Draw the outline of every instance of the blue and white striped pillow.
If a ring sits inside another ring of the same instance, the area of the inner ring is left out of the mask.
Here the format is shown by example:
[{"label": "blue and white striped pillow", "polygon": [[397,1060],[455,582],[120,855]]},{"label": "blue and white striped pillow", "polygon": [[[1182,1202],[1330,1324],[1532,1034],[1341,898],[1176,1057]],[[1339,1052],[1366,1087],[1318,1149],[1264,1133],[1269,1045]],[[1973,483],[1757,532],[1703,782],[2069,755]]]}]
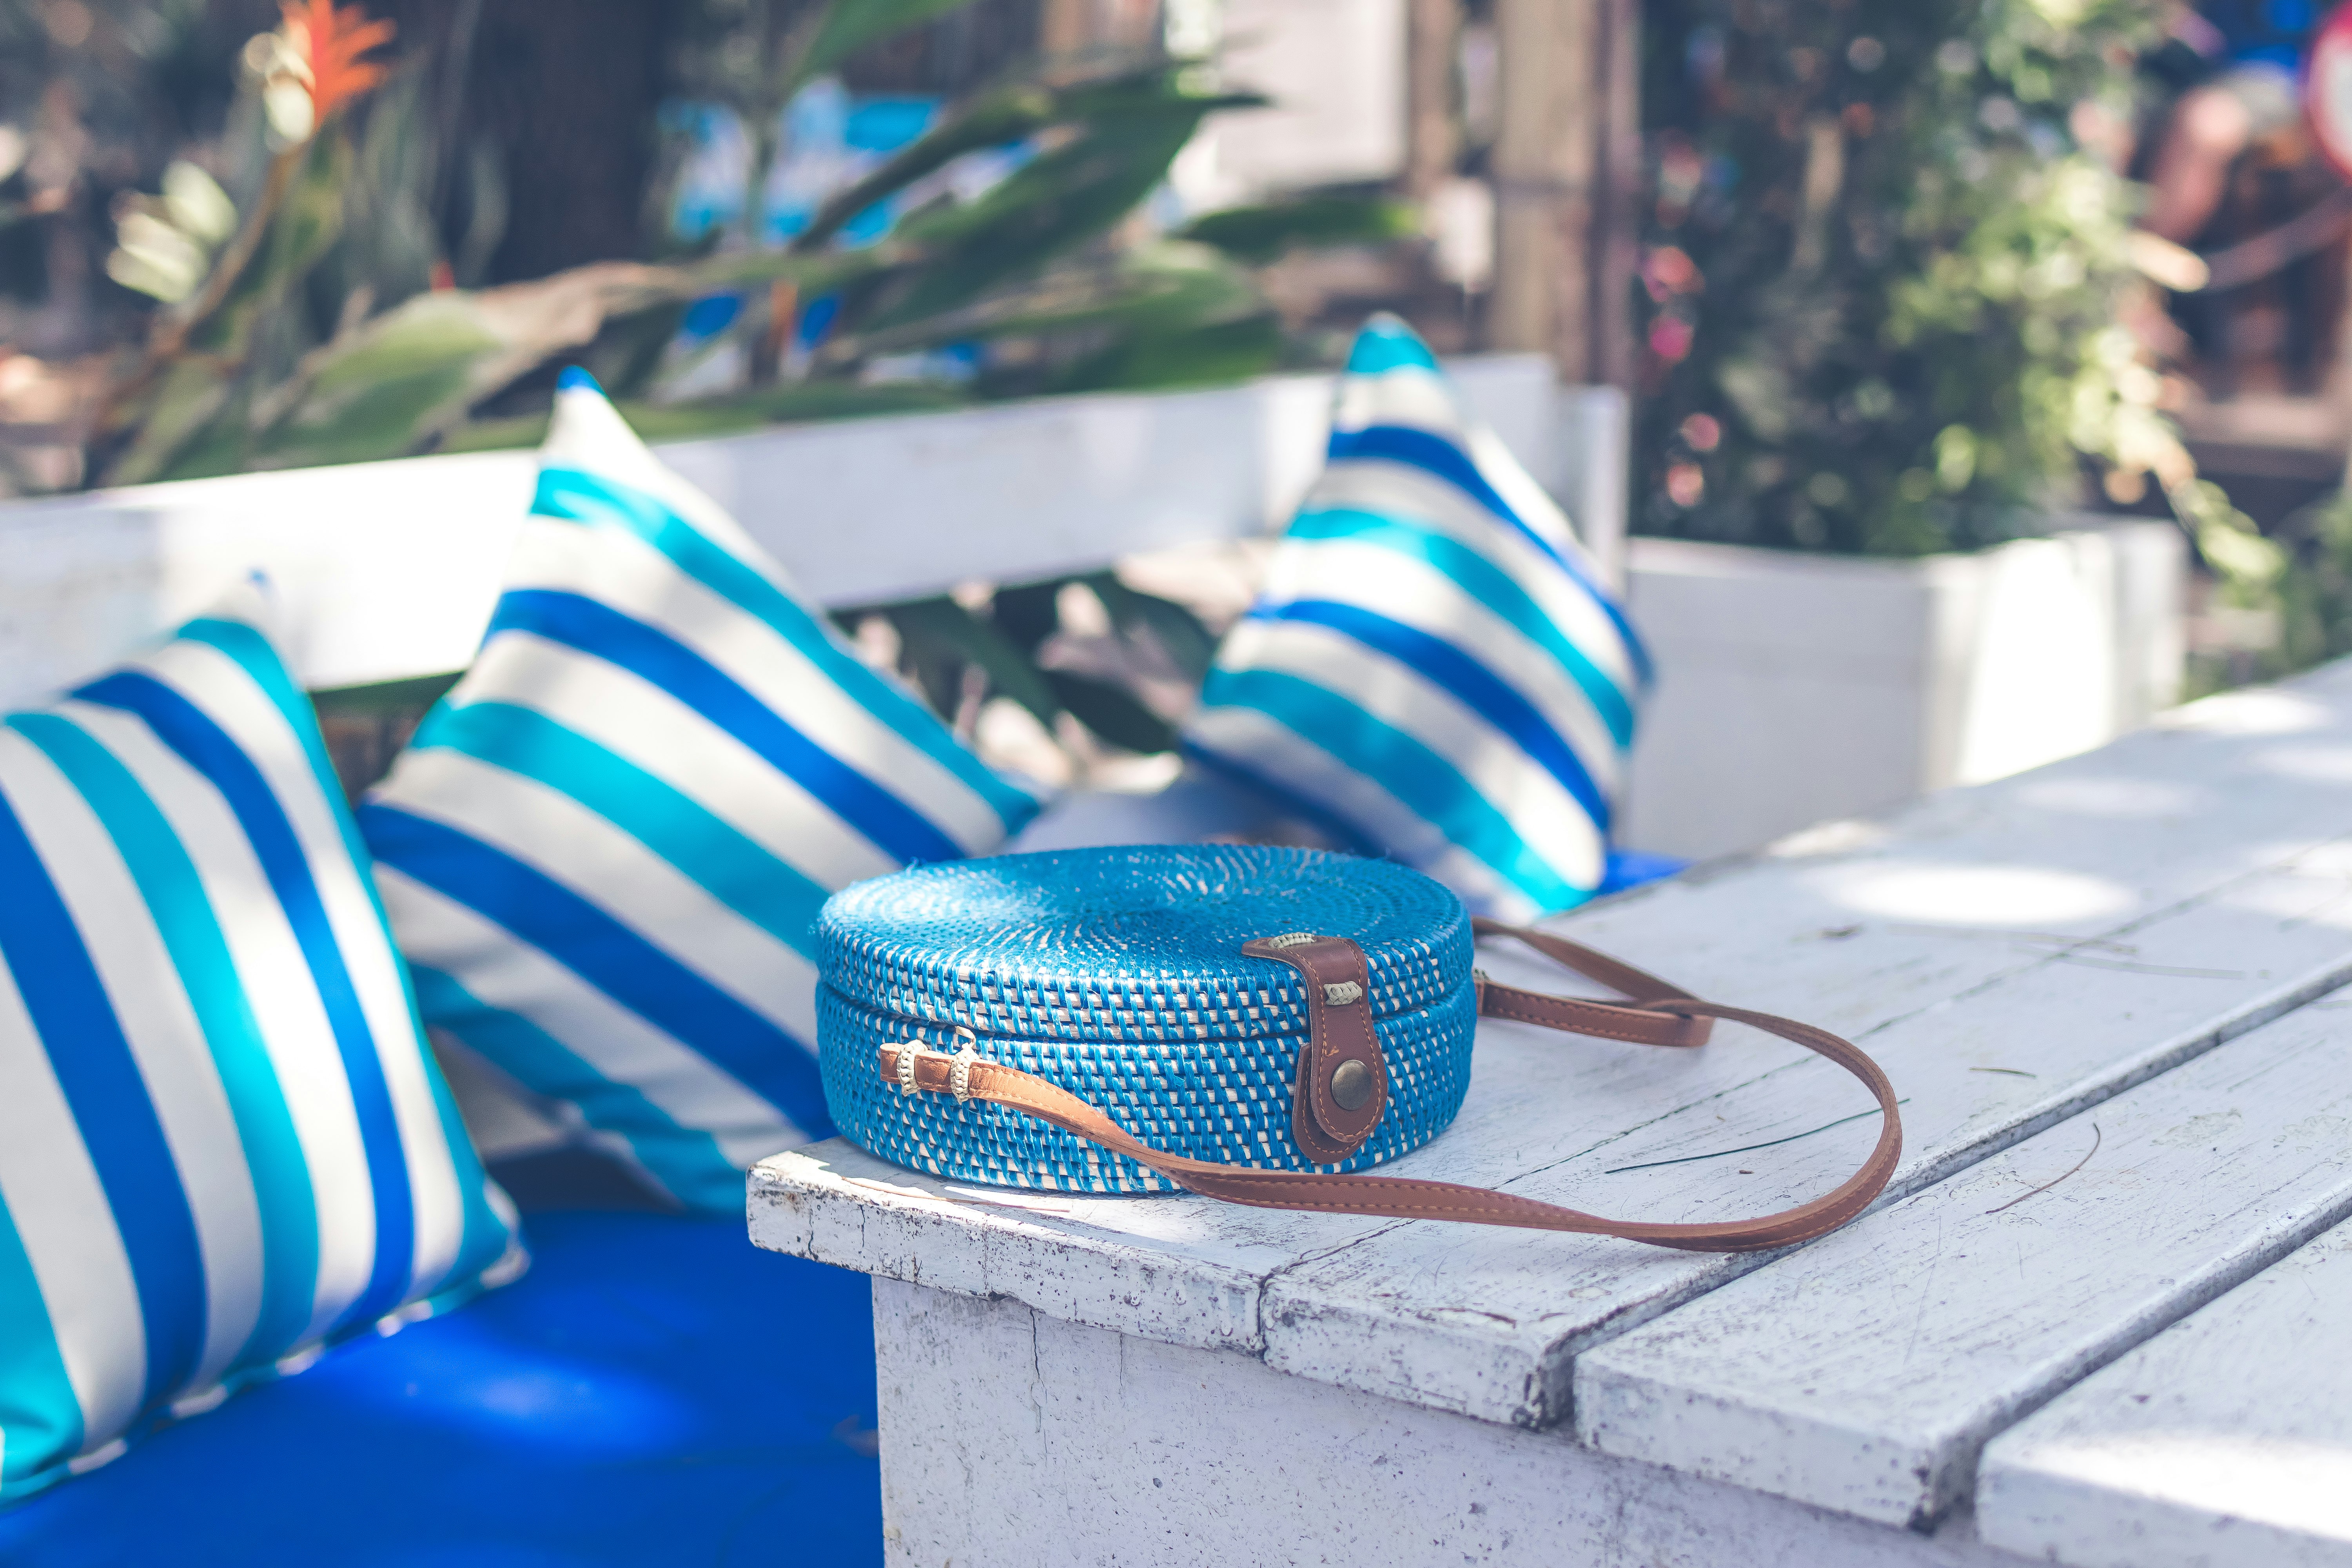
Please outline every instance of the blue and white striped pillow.
[{"label": "blue and white striped pillow", "polygon": [[292,1367],[333,1336],[462,1292],[519,1253],[435,1067],[308,704],[254,623],[264,608],[251,590],[164,646],[48,706],[0,721],[0,1499],[19,1496],[110,1457],[156,1416],[206,1408],[237,1383]]},{"label": "blue and white striped pillow", "polygon": [[359,814],[402,951],[410,961],[425,1014],[687,1205],[739,1211],[749,1163],[831,1131],[815,1060],[814,918],[832,889],[908,864],[986,852],[1028,818],[1036,803],[988,771],[907,690],[862,664],[733,521],[652,456],[583,374],[570,373],[562,388],[532,507],[478,660],[426,721]]},{"label": "blue and white striped pillow", "polygon": [[1359,852],[1394,857],[1444,881],[1479,911],[1521,919],[1580,903],[1602,885],[1610,829],[1649,664],[1637,636],[1557,507],[1491,434],[1468,418],[1429,351],[1401,321],[1383,315],[1363,329],[1339,384],[1328,464],[1276,552],[1260,600],[1223,641],[1183,741],[1200,763],[1255,785]]}]

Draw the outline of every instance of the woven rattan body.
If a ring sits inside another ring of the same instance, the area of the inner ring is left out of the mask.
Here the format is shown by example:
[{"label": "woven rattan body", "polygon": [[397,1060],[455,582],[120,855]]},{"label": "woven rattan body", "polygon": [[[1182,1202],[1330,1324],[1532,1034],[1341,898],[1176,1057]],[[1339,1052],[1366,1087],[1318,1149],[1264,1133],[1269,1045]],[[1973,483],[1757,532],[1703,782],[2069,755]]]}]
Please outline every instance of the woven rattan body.
[{"label": "woven rattan body", "polygon": [[[950,1096],[904,1094],[875,1075],[876,1048],[908,1039],[1031,1072],[1108,1110],[1152,1147],[1205,1161],[1273,1170],[1362,1170],[1423,1145],[1450,1124],[1467,1089],[1475,1013],[1469,922],[1458,901],[1438,883],[1391,863],[1276,847],[1166,846],[1008,857],[918,868],[848,889],[829,902],[820,923],[819,1039],[829,1109],[844,1134],[894,1163],[961,1181],[1088,1193],[1168,1193],[1173,1186],[1161,1175],[1031,1116]],[[1339,1165],[1313,1163],[1293,1142],[1291,1094],[1298,1051],[1308,1038],[1306,983],[1287,965],[1241,952],[1245,940],[1288,931],[1345,932],[1365,950],[1366,997],[1389,1069],[1391,1105],[1369,1142]]]}]

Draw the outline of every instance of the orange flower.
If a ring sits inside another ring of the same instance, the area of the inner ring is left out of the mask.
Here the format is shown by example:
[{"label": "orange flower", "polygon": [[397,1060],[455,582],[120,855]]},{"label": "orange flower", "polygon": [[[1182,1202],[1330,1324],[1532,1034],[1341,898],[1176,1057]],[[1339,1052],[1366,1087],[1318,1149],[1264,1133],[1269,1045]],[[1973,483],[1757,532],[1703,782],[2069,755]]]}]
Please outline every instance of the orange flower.
[{"label": "orange flower", "polygon": [[383,79],[386,68],[360,58],[390,40],[395,29],[391,20],[370,20],[359,5],[339,8],[330,0],[281,0],[287,38],[306,62],[310,74],[309,88],[316,123],[322,123],[336,108],[364,94]]}]

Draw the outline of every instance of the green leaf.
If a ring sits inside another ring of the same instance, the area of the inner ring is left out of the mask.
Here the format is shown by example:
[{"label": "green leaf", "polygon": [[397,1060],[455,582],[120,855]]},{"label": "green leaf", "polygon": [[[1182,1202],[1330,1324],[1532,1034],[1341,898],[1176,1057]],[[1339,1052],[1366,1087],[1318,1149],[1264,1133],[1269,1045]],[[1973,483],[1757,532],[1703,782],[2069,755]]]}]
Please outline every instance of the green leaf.
[{"label": "green leaf", "polygon": [[255,444],[256,467],[304,467],[394,457],[415,450],[506,377],[484,368],[516,363],[508,342],[469,298],[451,291],[419,295],[408,304],[324,346],[301,371],[290,411]]},{"label": "green leaf", "polygon": [[[827,381],[772,387],[677,405],[617,401],[615,405],[632,428],[649,442],[695,439],[735,434],[775,425],[934,411],[965,405],[971,399],[958,389],[929,383],[887,383],[873,384]],[[534,447],[542,442],[550,424],[549,414],[469,422],[452,430],[436,449],[446,452]]]},{"label": "green leaf", "polygon": [[554,355],[592,340],[606,317],[675,297],[676,270],[614,262],[591,264],[539,280],[477,292],[446,290],[424,293],[332,340],[306,359],[294,379],[277,394],[277,414],[255,445],[257,467],[287,467],[393,457],[417,449],[463,418],[471,405]]},{"label": "green leaf", "polygon": [[963,108],[846,188],[828,198],[802,232],[792,238],[788,249],[798,254],[814,251],[858,215],[887,196],[968,153],[1019,140],[1055,121],[1059,98],[1041,84],[1025,83],[993,92]]},{"label": "green leaf", "polygon": [[1192,386],[1227,384],[1274,371],[1282,363],[1283,337],[1280,321],[1271,311],[1237,320],[1174,326],[1151,323],[1130,336],[1074,363],[1051,383],[1051,390],[1063,393],[1120,390],[1160,390]]},{"label": "green leaf", "polygon": [[1063,64],[1047,61],[957,106],[941,122],[846,189],[827,199],[807,228],[792,239],[792,251],[815,251],[857,214],[970,152],[1014,142],[1057,125],[1081,125],[1138,112],[1155,112],[1171,101],[1223,107],[1251,107],[1265,101],[1251,94],[1226,94],[1209,100],[1184,90],[1169,66],[1139,51],[1127,51],[1101,58],[1081,79],[1070,79]]},{"label": "green leaf", "polygon": [[236,384],[214,363],[184,357],[163,373],[156,390],[145,405],[130,445],[110,464],[105,479],[110,485],[142,484],[162,479],[235,471],[242,450],[233,448],[224,467],[204,467],[196,472],[174,471],[174,466],[230,405]]},{"label": "green leaf", "polygon": [[678,280],[675,298],[687,299],[749,285],[789,280],[796,284],[806,296],[821,293],[922,258],[921,252],[899,240],[889,239],[856,250],[808,255],[782,250],[724,253],[669,268]]},{"label": "green leaf", "polygon": [[925,346],[1017,334],[1094,327],[1129,332],[1150,330],[1171,331],[1265,311],[1263,300],[1246,276],[1208,248],[1171,241],[1092,261],[1065,265],[1034,279],[1011,284],[959,309],[946,310],[887,329],[845,332],[829,340],[819,353],[821,363],[835,363]]},{"label": "green leaf", "polygon": [[1181,237],[1209,245],[1238,259],[1256,266],[1271,262],[1291,248],[1386,244],[1419,232],[1419,215],[1410,204],[1373,195],[1325,194],[1304,196],[1282,203],[1229,209],[1202,216],[1179,232]]},{"label": "green leaf", "polygon": [[1174,729],[1124,689],[1095,679],[1062,670],[1045,671],[1045,679],[1066,710],[1103,740],[1129,751],[1149,753],[1169,751],[1177,743]]},{"label": "green leaf", "polygon": [[322,136],[310,144],[256,256],[230,290],[218,311],[191,337],[194,347],[241,362],[257,336],[295,297],[295,293],[340,237],[344,221],[343,191],[352,179],[351,149],[343,136]]},{"label": "green leaf", "polygon": [[940,314],[972,301],[993,286],[1038,268],[1118,223],[1156,186],[1205,111],[1192,102],[1168,111],[1093,126],[1073,142],[1028,163],[971,204],[908,217],[898,231],[902,243],[921,252],[928,265],[905,268],[872,295],[858,318],[845,310],[844,331],[882,331]]},{"label": "green leaf", "polygon": [[881,612],[888,617],[912,652],[946,650],[984,671],[995,691],[1020,703],[1050,730],[1061,706],[1050,686],[1026,657],[992,625],[973,615],[951,599],[940,597],[883,608]]}]

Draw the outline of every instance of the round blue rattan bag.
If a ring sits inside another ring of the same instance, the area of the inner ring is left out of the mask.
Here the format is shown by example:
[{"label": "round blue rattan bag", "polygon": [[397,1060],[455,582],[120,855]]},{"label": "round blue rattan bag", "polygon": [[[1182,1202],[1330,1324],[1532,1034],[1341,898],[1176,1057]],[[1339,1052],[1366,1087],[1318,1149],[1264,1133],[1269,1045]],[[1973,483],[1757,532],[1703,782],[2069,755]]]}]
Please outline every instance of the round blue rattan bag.
[{"label": "round blue rattan bag", "polygon": [[[1283,1171],[1349,1171],[1380,1163],[1426,1143],[1454,1120],[1468,1086],[1478,1000],[1472,983],[1473,929],[1461,902],[1440,883],[1393,863],[1303,850],[1243,846],[1141,846],[1021,855],[924,866],[850,886],[829,900],[819,920],[819,1042],[827,1105],[843,1135],[885,1160],[964,1182],[1100,1194],[1162,1194],[1181,1189],[1152,1170],[1015,1109],[940,1093],[904,1094],[877,1070],[877,1051],[909,1040],[1025,1070],[1099,1107],[1150,1148],[1223,1164]],[[1362,997],[1386,1063],[1388,1106],[1366,1142],[1341,1164],[1314,1164],[1293,1140],[1292,1081],[1309,1034],[1307,979],[1290,964],[1242,952],[1244,939],[1309,931],[1350,938],[1362,949],[1367,973]]]}]

